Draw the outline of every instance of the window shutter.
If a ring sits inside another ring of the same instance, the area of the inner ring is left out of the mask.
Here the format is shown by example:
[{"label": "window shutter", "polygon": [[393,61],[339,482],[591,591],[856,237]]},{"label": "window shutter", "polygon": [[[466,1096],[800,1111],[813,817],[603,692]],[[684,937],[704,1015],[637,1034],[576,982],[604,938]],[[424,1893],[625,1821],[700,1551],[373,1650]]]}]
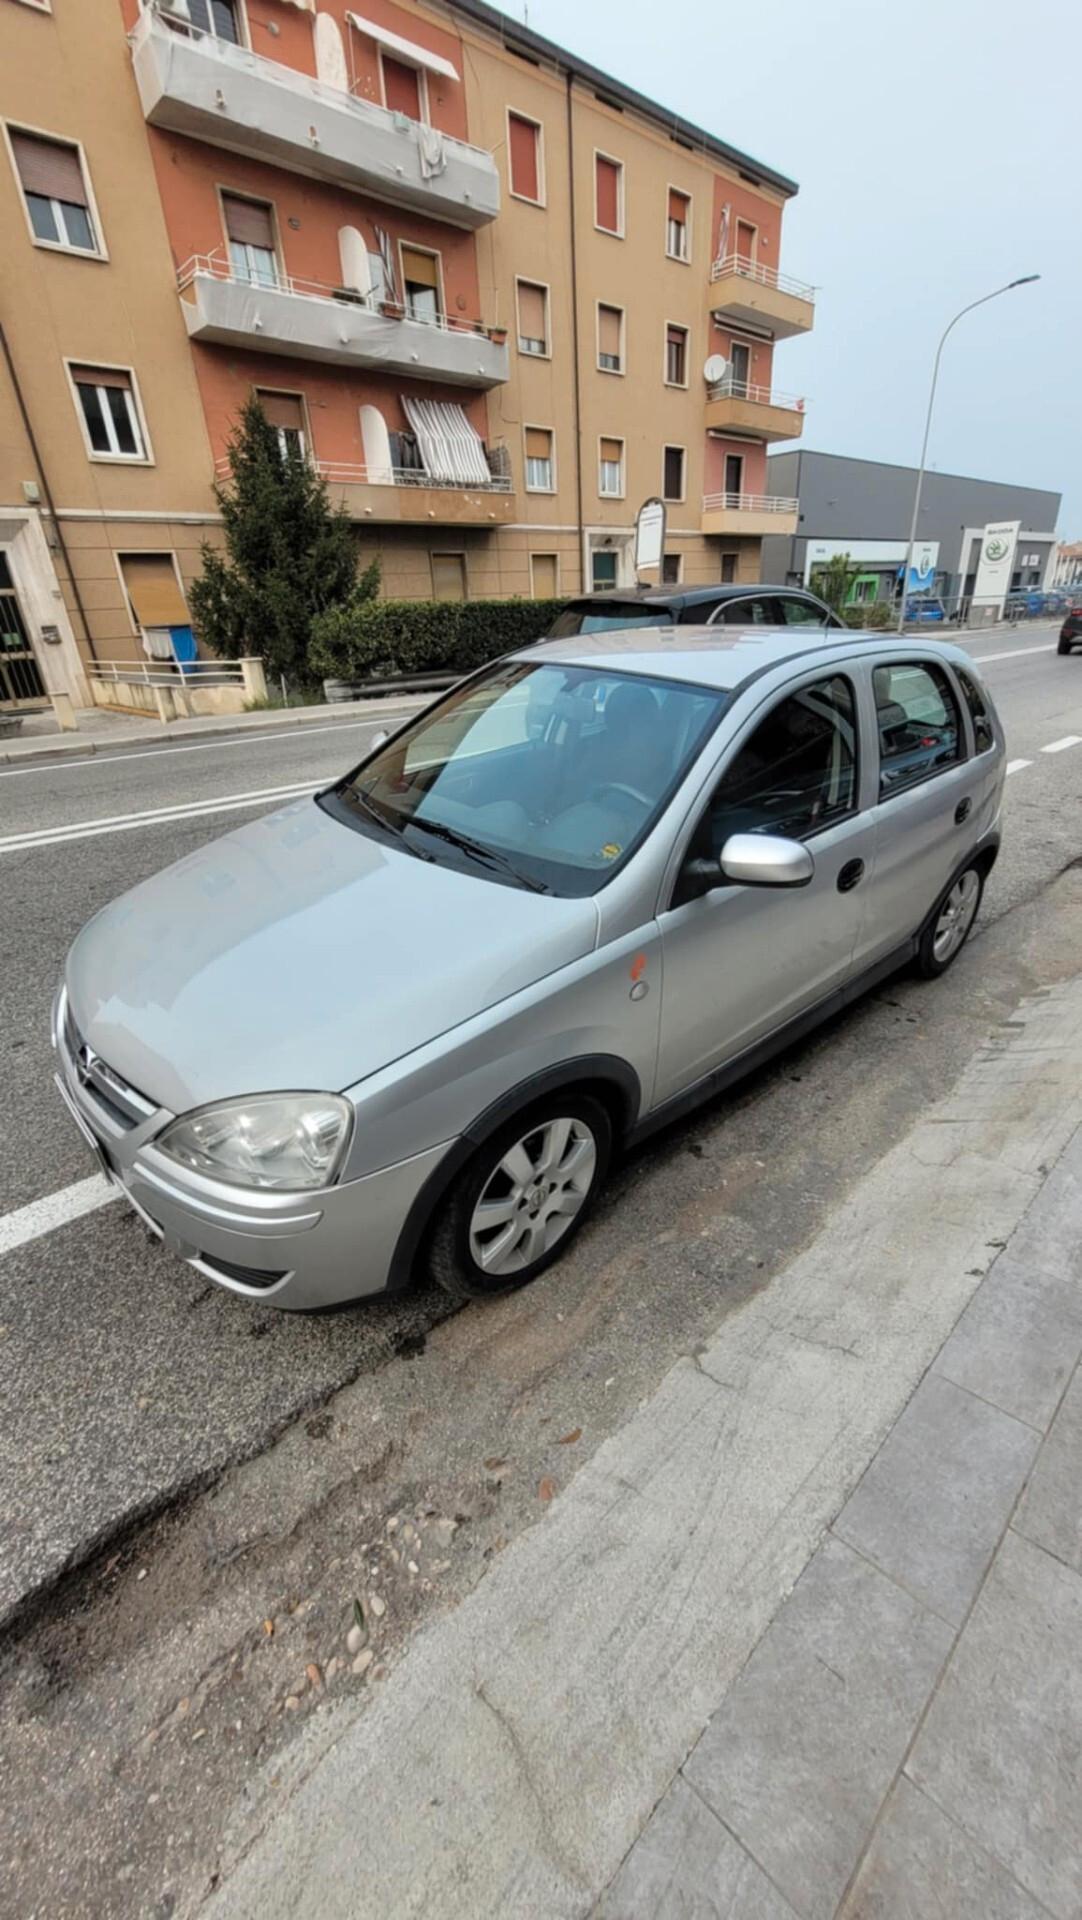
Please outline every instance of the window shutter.
[{"label": "window shutter", "polygon": [[688,196],[677,190],[669,190],[669,218],[682,224],[686,223],[688,204]]},{"label": "window shutter", "polygon": [[463,555],[453,553],[447,554],[433,553],[431,559],[434,597],[438,600],[462,601],[466,599],[465,559]]},{"label": "window shutter", "polygon": [[546,298],[544,289],[532,284],[520,282],[518,288],[519,331],[526,338],[547,340],[546,311]]},{"label": "window shutter", "polygon": [[557,563],[557,555],[549,553],[536,553],[531,555],[532,588],[534,597],[541,599],[556,597],[558,576]]},{"label": "window shutter", "polygon": [[538,145],[538,129],[535,124],[514,114],[509,114],[509,137],[511,188],[514,193],[536,202],[540,197]]},{"label": "window shutter", "polygon": [[269,423],[275,427],[304,432],[305,424],[303,401],[299,395],[256,389],[256,395]]},{"label": "window shutter", "polygon": [[243,244],[247,244],[274,251],[274,232],[271,206],[264,203],[250,201],[224,194],[223,203],[227,232],[230,240]]},{"label": "window shutter", "polygon": [[84,207],[88,206],[88,196],[76,147],[13,131],[11,138],[20,180],[25,191]]},{"label": "window shutter", "polygon": [[552,436],[550,430],[528,427],[525,434],[526,454],[528,459],[549,459],[551,455]]},{"label": "window shutter", "polygon": [[402,252],[403,277],[406,282],[438,289],[438,262],[434,255],[404,246]]},{"label": "window shutter", "polygon": [[598,155],[596,161],[596,217],[598,226],[610,232],[617,232],[619,228],[619,185],[621,169],[617,163]]},{"label": "window shutter", "polygon": [[184,597],[179,588],[171,555],[167,554],[123,555],[120,562],[125,584],[138,624],[142,627],[189,625],[190,617]]},{"label": "window shutter", "polygon": [[619,464],[621,460],[622,449],[620,440],[602,438],[600,444],[600,458],[603,463]]},{"label": "window shutter", "polygon": [[621,322],[622,316],[620,310],[606,305],[600,305],[598,315],[599,350],[601,354],[613,356],[619,358],[621,346]]},{"label": "window shutter", "polygon": [[128,372],[118,369],[104,369],[87,366],[73,366],[70,371],[76,384],[118,388],[131,391],[131,380]]},{"label": "window shutter", "polygon": [[415,121],[421,121],[420,76],[415,68],[384,53],[382,59],[385,101],[389,110],[396,111]]}]

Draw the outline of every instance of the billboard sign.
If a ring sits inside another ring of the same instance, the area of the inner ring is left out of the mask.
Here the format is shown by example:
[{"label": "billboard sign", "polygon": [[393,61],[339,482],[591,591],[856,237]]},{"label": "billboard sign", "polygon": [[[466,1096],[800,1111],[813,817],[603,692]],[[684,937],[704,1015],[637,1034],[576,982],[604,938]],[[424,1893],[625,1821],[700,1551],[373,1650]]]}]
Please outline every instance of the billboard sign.
[{"label": "billboard sign", "polygon": [[635,539],[635,574],[652,570],[660,572],[665,543],[666,525],[666,510],[663,502],[658,498],[651,498],[642,505],[637,516]]},{"label": "billboard sign", "polygon": [[985,609],[997,604],[1001,608],[1010,587],[1017,541],[1021,522],[1017,520],[1007,523],[986,524],[982,535],[980,555],[975,582],[973,600]]}]

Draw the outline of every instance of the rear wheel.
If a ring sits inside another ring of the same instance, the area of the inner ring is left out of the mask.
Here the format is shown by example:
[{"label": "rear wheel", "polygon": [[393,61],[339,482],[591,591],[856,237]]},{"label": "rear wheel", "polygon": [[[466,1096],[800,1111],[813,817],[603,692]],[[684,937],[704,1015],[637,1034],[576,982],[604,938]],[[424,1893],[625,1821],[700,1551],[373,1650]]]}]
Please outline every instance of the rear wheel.
[{"label": "rear wheel", "polygon": [[459,1299],[494,1297],[528,1284],[565,1252],[586,1218],[602,1185],[611,1153],[612,1127],[604,1107],[591,1096],[570,1091],[555,1095],[507,1123],[480,1148],[443,1204],[430,1241],[429,1266],[433,1277],[446,1292]]},{"label": "rear wheel", "polygon": [[979,908],[983,891],[984,875],[978,866],[970,865],[957,877],[925,927],[918,950],[917,963],[920,972],[927,978],[937,978],[951,965],[970,934]]},{"label": "rear wheel", "polygon": [[1057,650],[1058,654],[1063,655],[1068,654],[1072,652],[1074,643],[1070,638],[1062,637],[1058,640]]}]

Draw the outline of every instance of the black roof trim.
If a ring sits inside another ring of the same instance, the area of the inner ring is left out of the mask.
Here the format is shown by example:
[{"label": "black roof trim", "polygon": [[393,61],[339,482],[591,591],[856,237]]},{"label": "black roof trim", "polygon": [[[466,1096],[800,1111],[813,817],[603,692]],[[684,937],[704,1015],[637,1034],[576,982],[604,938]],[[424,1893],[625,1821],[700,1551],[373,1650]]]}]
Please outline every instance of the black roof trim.
[{"label": "black roof trim", "polygon": [[799,184],[678,115],[515,20],[483,0],[445,0],[450,11],[462,14],[492,31],[510,52],[520,52],[531,61],[546,60],[617,102],[631,106],[668,133],[733,166],[747,178],[771,186],[789,198],[799,192]]}]

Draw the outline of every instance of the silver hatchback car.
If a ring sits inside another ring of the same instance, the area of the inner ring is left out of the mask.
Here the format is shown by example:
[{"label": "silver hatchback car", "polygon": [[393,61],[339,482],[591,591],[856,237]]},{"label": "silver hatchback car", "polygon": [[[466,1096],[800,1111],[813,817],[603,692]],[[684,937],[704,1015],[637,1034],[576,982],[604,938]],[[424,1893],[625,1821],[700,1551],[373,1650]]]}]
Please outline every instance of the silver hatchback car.
[{"label": "silver hatchback car", "polygon": [[290,1309],[316,1308],[401,1287],[424,1269],[458,1297],[487,1296],[530,1281],[568,1246],[594,1203],[613,1152],[708,1097],[908,961],[932,977],[951,964],[969,933],[998,847],[1005,760],[1001,725],[968,655],[941,641],[819,631],[679,627],[602,633],[540,643],[479,672],[386,739],[346,778],[203,848],[103,909],[74,941],[54,1014],[59,1091],[107,1172],[166,1245],[225,1288]]}]

